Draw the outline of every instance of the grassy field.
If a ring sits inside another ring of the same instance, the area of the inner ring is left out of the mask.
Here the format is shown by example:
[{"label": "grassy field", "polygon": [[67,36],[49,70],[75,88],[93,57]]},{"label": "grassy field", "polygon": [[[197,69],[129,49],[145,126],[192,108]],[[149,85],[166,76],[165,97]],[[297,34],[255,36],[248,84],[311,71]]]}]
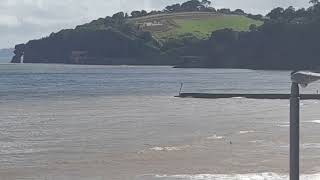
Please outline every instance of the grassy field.
[{"label": "grassy field", "polygon": [[172,14],[161,16],[155,16],[151,17],[141,18],[136,21],[137,23],[152,22],[157,21],[163,24],[162,30],[161,28],[154,29],[150,28],[146,28],[145,30],[150,31],[157,39],[161,40],[165,40],[171,38],[175,39],[180,37],[185,34],[190,33],[198,38],[203,39],[207,39],[211,34],[214,31],[226,28],[231,28],[235,30],[242,31],[248,31],[250,26],[250,25],[254,24],[258,26],[262,25],[263,22],[251,19],[244,16],[232,15],[225,15],[209,13],[197,13],[192,12],[188,13]]},{"label": "grassy field", "polygon": [[250,25],[254,24],[258,25],[258,26],[262,24],[262,22],[247,18],[248,17],[240,16],[221,16],[213,19],[195,20],[175,20],[175,21],[178,25],[177,29],[174,29],[165,33],[164,34],[164,35],[168,34],[171,36],[175,36],[187,33],[191,33],[195,35],[196,37],[201,38],[208,38],[214,30],[215,31],[221,29],[227,28],[231,28],[238,31],[248,31]]}]

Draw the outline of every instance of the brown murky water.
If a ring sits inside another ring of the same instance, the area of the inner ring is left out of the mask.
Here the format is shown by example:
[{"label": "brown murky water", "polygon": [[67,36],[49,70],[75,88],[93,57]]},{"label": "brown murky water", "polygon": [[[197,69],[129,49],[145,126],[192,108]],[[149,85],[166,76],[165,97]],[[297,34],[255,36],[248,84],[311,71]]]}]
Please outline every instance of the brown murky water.
[{"label": "brown murky water", "polygon": [[[182,99],[173,97],[179,89],[180,81],[185,83],[184,91],[191,92],[288,92],[288,72],[239,70],[213,70],[203,69],[178,70],[167,67],[134,67],[35,65],[0,65],[0,179],[75,180],[100,180],[104,179],[153,180],[189,179],[204,180],[273,179],[278,180],[287,179],[288,165],[288,114],[289,102],[282,100],[254,100],[237,98],[212,100],[204,99]],[[303,179],[312,180],[320,178],[320,130],[320,101],[302,101],[302,136],[302,167]],[[315,92],[320,85],[316,84],[302,91]]]}]

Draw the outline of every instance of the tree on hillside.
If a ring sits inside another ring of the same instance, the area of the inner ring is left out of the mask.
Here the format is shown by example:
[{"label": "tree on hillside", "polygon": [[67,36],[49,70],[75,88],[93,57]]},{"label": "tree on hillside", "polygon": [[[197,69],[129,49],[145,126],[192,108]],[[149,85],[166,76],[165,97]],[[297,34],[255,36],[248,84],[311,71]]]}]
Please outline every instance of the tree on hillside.
[{"label": "tree on hillside", "polygon": [[309,2],[313,4],[313,6],[309,8],[308,7],[308,12],[312,14],[313,14],[313,19],[318,19],[315,17],[319,17],[320,15],[320,5],[319,0],[312,0]]},{"label": "tree on hillside", "polygon": [[303,17],[307,15],[307,11],[303,8],[299,9],[296,11],[296,17]]},{"label": "tree on hillside", "polygon": [[296,14],[295,8],[292,6],[289,7],[283,11],[283,15],[285,19],[290,20],[294,19],[296,15],[295,12]]},{"label": "tree on hillside", "polygon": [[180,10],[181,9],[181,5],[179,4],[172,4],[174,5],[167,6],[165,9],[166,11],[171,12],[176,12]]},{"label": "tree on hillside", "polygon": [[251,14],[247,14],[247,17],[255,20],[264,21],[264,16],[260,14],[256,15]]},{"label": "tree on hillside", "polygon": [[125,19],[125,14],[123,12],[119,12],[115,14],[112,16],[113,21],[117,24],[123,24],[123,23]]},{"label": "tree on hillside", "polygon": [[153,10],[149,12],[148,15],[152,15],[161,14],[163,12],[161,11]]},{"label": "tree on hillside", "polygon": [[217,12],[224,14],[231,14],[231,10],[227,8],[221,8],[223,9],[218,9]]},{"label": "tree on hillside", "polygon": [[148,14],[147,11],[143,10],[141,12],[141,16],[146,16]]},{"label": "tree on hillside", "polygon": [[133,11],[132,10],[131,15],[133,18],[137,17],[141,17],[141,12],[139,11]]},{"label": "tree on hillside", "polygon": [[121,20],[125,18],[125,14],[123,12],[119,12],[115,14],[111,17],[114,19]]},{"label": "tree on hillside", "polygon": [[314,5],[319,4],[319,0],[311,0],[308,2]]},{"label": "tree on hillside", "polygon": [[236,11],[235,9],[233,13],[236,14],[240,15],[244,15],[246,13],[241,9],[236,9]]},{"label": "tree on hillside", "polygon": [[208,7],[207,6],[206,11],[211,12],[216,12],[216,9],[212,7]]},{"label": "tree on hillside", "polygon": [[280,19],[278,18],[282,17],[282,15],[284,11],[284,9],[280,7],[274,9],[273,10],[265,16],[269,17],[271,19]]},{"label": "tree on hillside", "polygon": [[181,10],[184,11],[197,11],[201,9],[205,8],[201,3],[199,0],[191,0],[189,1],[188,1],[182,4],[181,6]]},{"label": "tree on hillside", "polygon": [[148,15],[147,11],[143,10],[141,11],[133,11],[132,10],[131,15],[133,18],[140,17]]},{"label": "tree on hillside", "polygon": [[249,27],[249,29],[251,32],[256,31],[258,31],[258,29],[257,25],[253,24],[252,23]]},{"label": "tree on hillside", "polygon": [[202,0],[201,3],[202,5],[206,7],[206,8],[212,4],[212,2],[208,0]]}]

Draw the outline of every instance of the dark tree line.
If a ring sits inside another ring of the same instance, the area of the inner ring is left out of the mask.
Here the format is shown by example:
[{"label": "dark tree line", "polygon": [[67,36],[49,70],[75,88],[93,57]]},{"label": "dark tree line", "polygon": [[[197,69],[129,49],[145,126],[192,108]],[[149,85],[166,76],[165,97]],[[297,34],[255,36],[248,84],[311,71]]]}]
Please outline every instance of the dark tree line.
[{"label": "dark tree line", "polygon": [[261,19],[262,17],[261,15],[257,16],[249,14],[246,14],[243,10],[239,9],[237,9],[233,11],[231,9],[225,8],[220,9],[216,9],[211,6],[212,5],[212,1],[206,0],[200,0],[202,1],[196,0],[190,0],[181,4],[177,3],[177,4],[170,5],[164,8],[163,10],[159,11],[154,10],[149,12],[148,12],[144,10],[139,11],[137,10],[131,12],[130,15],[127,13],[119,12],[112,16],[113,18],[116,14],[116,18],[117,17],[125,18],[135,18],[147,16],[152,15],[169,13],[188,12],[196,11],[205,12],[214,12],[218,13],[227,14],[246,15],[251,16],[256,19]]},{"label": "dark tree line", "polygon": [[205,0],[200,1],[196,0],[191,0],[181,4],[177,4],[171,5],[166,7],[164,11],[167,12],[176,12],[193,11],[197,11],[206,10],[211,5],[211,1]]},{"label": "dark tree line", "polygon": [[254,26],[250,26],[251,32],[238,32],[231,29],[226,29],[213,32],[211,38],[195,46],[202,46],[201,54],[207,58],[201,65],[205,67],[236,68],[265,69],[288,69],[292,70],[305,69],[319,69],[320,67],[320,16],[320,6],[319,2],[314,0],[311,7],[304,9],[296,9],[289,7],[285,9],[281,8],[274,8],[267,16],[268,18],[263,25],[259,27]]},{"label": "dark tree line", "polygon": [[208,2],[202,1],[192,0],[185,3],[168,6],[165,11],[154,11],[150,12],[142,11],[133,11],[131,15],[121,12],[115,14],[111,17],[101,18],[86,24],[78,26],[74,29],[63,30],[57,33],[53,33],[48,37],[38,40],[29,41],[26,45],[17,45],[15,52],[15,57],[13,62],[18,62],[20,56],[25,55],[25,62],[59,63],[74,63],[70,57],[71,52],[76,51],[81,51],[88,52],[88,57],[96,57],[82,62],[86,64],[111,64],[104,58],[122,58],[135,59],[132,61],[127,61],[127,64],[151,64],[155,65],[162,64],[171,65],[180,62],[180,57],[201,57],[201,67],[224,68],[276,69],[315,69],[320,68],[320,48],[319,44],[320,40],[320,3],[316,0],[311,1],[312,6],[308,8],[296,9],[292,7],[284,8],[276,8],[271,11],[266,16],[246,14],[243,10],[239,9],[232,11],[229,9],[220,9],[214,11],[227,14],[230,13],[234,14],[245,15],[252,18],[265,20],[263,26],[250,25],[250,32],[240,32],[230,29],[226,29],[215,31],[208,40],[199,40],[191,34],[185,34],[176,39],[170,39],[160,46],[153,38],[149,32],[144,32],[129,24],[125,23],[127,18],[144,16],[153,13],[165,13],[187,11],[213,11]]}]

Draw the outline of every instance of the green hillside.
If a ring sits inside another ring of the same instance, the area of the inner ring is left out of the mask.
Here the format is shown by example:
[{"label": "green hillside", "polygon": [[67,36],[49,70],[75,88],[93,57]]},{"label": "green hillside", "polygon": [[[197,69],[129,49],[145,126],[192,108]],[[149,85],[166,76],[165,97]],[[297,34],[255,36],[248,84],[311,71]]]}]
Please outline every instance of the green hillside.
[{"label": "green hillside", "polygon": [[175,36],[187,33],[191,33],[200,38],[208,38],[211,34],[214,31],[226,28],[231,28],[238,31],[248,31],[250,26],[250,25],[254,24],[256,25],[260,25],[263,23],[262,22],[250,19],[246,17],[242,16],[222,16],[215,18],[211,19],[197,20],[178,20],[174,21],[178,24],[178,28],[167,32],[168,33],[163,33],[163,36]]},{"label": "green hillside", "polygon": [[248,31],[251,24],[259,26],[263,24],[263,22],[249,18],[245,16],[237,15],[225,15],[216,13],[208,12],[185,12],[183,13],[174,13],[154,16],[150,16],[128,20],[128,22],[136,25],[140,25],[142,30],[151,32],[158,40],[175,39],[180,37],[186,34],[191,34],[200,39],[206,39],[210,37],[211,33],[217,30],[228,28],[233,29],[237,31]]},{"label": "green hillside", "polygon": [[129,16],[129,13],[119,12],[111,16],[94,20],[88,23],[76,26],[74,29],[65,29],[40,39],[30,41],[25,44],[20,44],[15,47],[15,54],[12,60],[13,63],[20,63],[22,55],[25,63],[58,63],[81,64],[103,64],[120,65],[124,64],[137,65],[175,65],[184,60],[180,57],[191,56],[203,56],[207,45],[204,40],[209,40],[213,32],[227,28],[237,31],[247,31],[252,24],[259,26],[263,24],[264,19],[262,15],[254,15],[245,13],[242,9],[237,9],[233,11],[229,9],[215,9],[209,6],[211,1],[190,0],[184,3],[171,5],[160,11],[152,11],[148,12],[144,10],[138,11],[132,11]]}]

